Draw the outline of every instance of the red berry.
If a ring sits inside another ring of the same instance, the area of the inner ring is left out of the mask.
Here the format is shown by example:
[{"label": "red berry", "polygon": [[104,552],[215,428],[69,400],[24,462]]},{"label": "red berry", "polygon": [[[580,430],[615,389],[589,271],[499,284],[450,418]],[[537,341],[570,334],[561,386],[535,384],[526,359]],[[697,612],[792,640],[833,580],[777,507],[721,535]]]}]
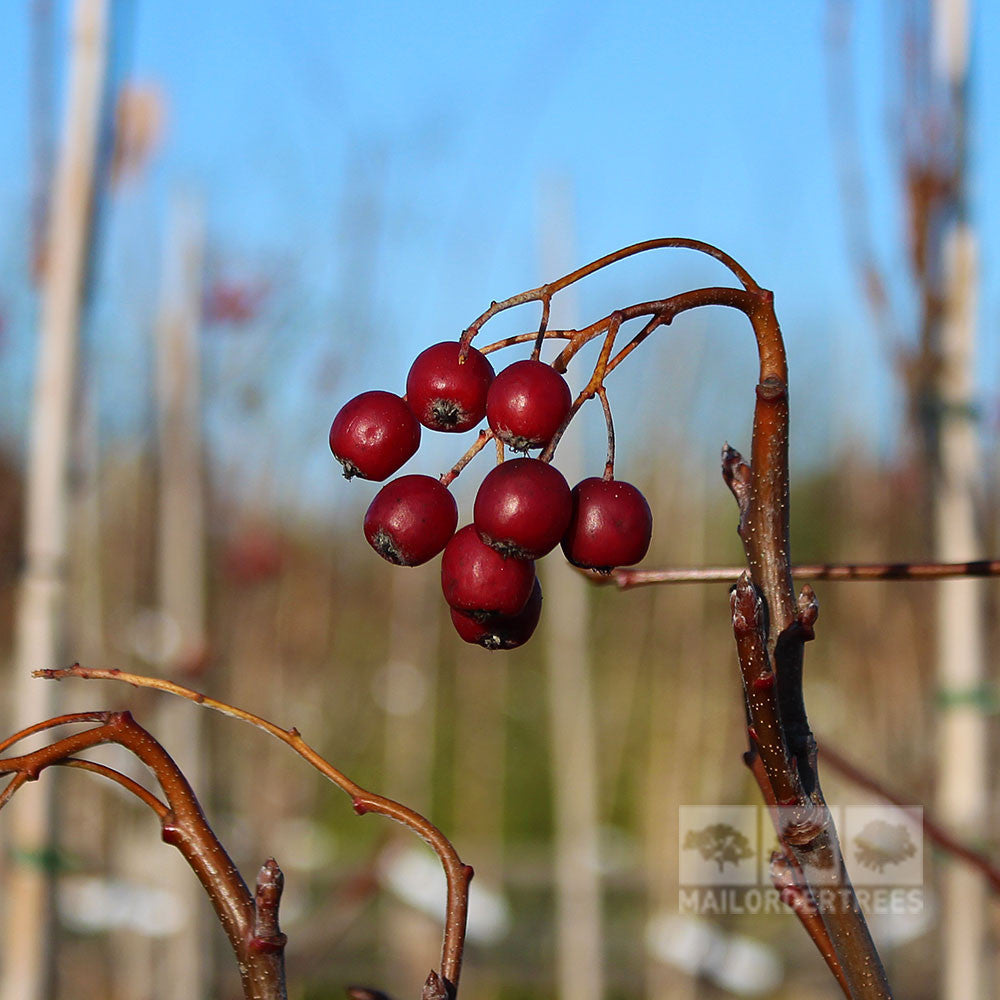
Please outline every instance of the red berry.
[{"label": "red berry", "polygon": [[474,522],[481,539],[504,555],[525,559],[538,559],[550,552],[564,535],[572,513],[571,491],[563,475],[551,465],[534,458],[520,458],[499,463],[484,479],[477,493],[474,509]]},{"label": "red berry", "polygon": [[571,407],[571,396],[569,387],[562,375],[541,361],[528,359],[516,362],[499,373],[491,385],[487,398],[486,414],[490,426],[500,439],[519,452],[546,445],[561,425]]},{"label": "red berry", "polygon": [[569,527],[562,541],[562,548],[568,560],[576,566],[606,571],[618,566],[631,565],[641,560],[648,550],[652,531],[652,515],[646,500],[637,488],[625,482],[588,477],[572,490],[573,512]]},{"label": "red berry", "polygon": [[410,566],[420,565],[440,553],[455,531],[458,518],[457,504],[449,490],[437,479],[424,475],[408,475],[397,478],[381,488],[369,506],[364,519],[364,534],[369,543],[379,555],[394,564]]},{"label": "red berry", "polygon": [[486,412],[486,396],[494,377],[494,370],[488,358],[471,346],[463,363],[459,363],[459,342],[442,342],[428,348],[418,355],[411,367],[406,381],[407,403],[420,423],[432,430],[458,432],[470,429],[482,420]]},{"label": "red berry", "polygon": [[334,455],[343,465],[345,478],[350,479],[355,476],[374,481],[382,481],[395,472],[417,451],[420,439],[420,426],[401,397],[389,392],[375,390],[365,392],[348,401],[336,415],[330,430],[330,446]]},{"label": "red berry", "polygon": [[540,585],[536,577],[531,594],[523,610],[512,617],[492,616],[483,621],[456,609],[451,609],[451,616],[453,624],[460,637],[467,642],[477,644],[489,650],[512,649],[522,645],[531,637],[539,620],[542,603],[542,593]]},{"label": "red berry", "polygon": [[442,589],[447,603],[453,608],[481,618],[493,615],[514,616],[524,608],[531,593],[535,577],[534,562],[504,557],[480,539],[473,524],[469,524],[458,531],[447,544],[442,557],[441,570]]}]

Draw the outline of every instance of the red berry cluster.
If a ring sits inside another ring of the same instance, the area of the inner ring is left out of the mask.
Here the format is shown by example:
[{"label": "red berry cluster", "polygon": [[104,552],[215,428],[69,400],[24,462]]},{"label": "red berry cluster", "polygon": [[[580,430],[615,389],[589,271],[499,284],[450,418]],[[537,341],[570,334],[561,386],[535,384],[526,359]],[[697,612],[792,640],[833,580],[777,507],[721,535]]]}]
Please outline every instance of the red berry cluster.
[{"label": "red berry cluster", "polygon": [[[483,480],[474,503],[473,522],[456,531],[459,509],[444,482],[426,475],[404,475],[384,485],[367,508],[363,530],[370,545],[385,559],[398,565],[417,566],[442,552],[441,583],[455,628],[463,640],[496,650],[520,647],[532,634],[540,617],[542,595],[534,564],[560,543],[567,560],[579,567],[604,571],[641,561],[649,546],[653,520],[644,496],[632,485],[609,478],[587,478],[571,490],[562,474],[545,460],[523,457],[499,463]],[[564,377],[552,367],[534,359],[517,361],[496,375],[488,358],[471,346],[461,361],[459,342],[444,342],[426,349],[415,359],[407,377],[405,398],[383,391],[366,391],[343,405],[330,430],[330,449],[343,466],[345,477],[382,481],[397,471],[418,449],[422,426],[438,431],[459,432],[475,427],[485,417],[497,439],[519,453],[547,446],[571,411],[571,394]]]}]

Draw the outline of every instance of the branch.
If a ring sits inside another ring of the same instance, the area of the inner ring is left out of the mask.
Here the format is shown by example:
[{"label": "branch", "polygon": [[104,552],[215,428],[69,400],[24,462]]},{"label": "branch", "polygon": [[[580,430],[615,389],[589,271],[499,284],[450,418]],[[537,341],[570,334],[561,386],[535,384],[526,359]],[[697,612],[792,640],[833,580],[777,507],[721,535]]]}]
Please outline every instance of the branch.
[{"label": "branch", "polygon": [[738,529],[749,567],[749,575],[740,579],[733,602],[733,623],[745,686],[747,714],[753,728],[755,713],[772,727],[751,733],[751,751],[756,745],[779,806],[786,791],[792,812],[776,809],[776,830],[819,907],[820,916],[853,1000],[889,1000],[891,993],[882,965],[845,869],[835,829],[821,791],[816,768],[816,752],[802,697],[803,644],[812,638],[817,606],[810,589],[795,597],[789,542],[789,483],[788,460],[789,422],[786,361],[783,341],[769,291],[756,292],[747,313],[754,330],[760,362],[749,463],[727,446],[723,453],[723,475],[737,500],[740,513]]},{"label": "branch", "polygon": [[[189,784],[163,747],[126,712],[102,712],[59,716],[24,730],[2,743],[5,749],[26,735],[64,725],[91,721],[99,724],[31,752],[0,760],[0,774],[15,775],[0,797],[1,807],[24,782],[36,779],[49,766],[68,766],[88,770],[114,781],[148,804],[160,819],[163,840],[178,849],[201,882],[236,955],[246,1000],[286,1000],[282,943],[271,948],[261,948],[255,935],[257,916],[255,904],[239,872],[210,827]],[[75,758],[78,753],[106,744],[118,744],[131,752],[152,771],[167,800],[165,804],[129,778],[101,764]]]},{"label": "branch", "polygon": [[496,301],[463,332],[460,341],[463,357],[472,340],[489,320],[501,312],[531,302],[541,302],[543,309],[542,320],[538,332],[531,335],[531,339],[536,341],[551,334],[545,329],[548,316],[548,305],[555,294],[569,286],[604,268],[634,255],[661,248],[675,248],[690,249],[712,257],[728,268],[747,291],[758,292],[760,288],[746,270],[730,256],[720,249],[702,241],[677,237],[669,237],[641,242],[619,250],[598,259],[550,283],[523,292],[501,301]]},{"label": "branch", "polygon": [[417,812],[393,800],[369,791],[350,779],[327,761],[306,742],[295,728],[285,729],[261,717],[167,680],[113,670],[82,668],[78,664],[68,669],[35,670],[34,676],[50,679],[76,678],[120,681],[136,687],[159,690],[193,702],[200,706],[240,720],[263,730],[283,742],[350,796],[355,812],[361,815],[370,812],[387,816],[412,830],[433,848],[441,862],[447,880],[447,903],[440,973],[454,996],[457,991],[463,955],[468,905],[468,890],[474,869],[463,863],[454,847],[441,831]]},{"label": "branch", "polygon": [[[955,563],[897,563],[849,564],[817,563],[792,565],[790,569],[793,577],[800,580],[859,581],[919,581],[1000,576],[1000,560],[984,560]],[[621,590],[657,584],[708,583],[721,582],[733,584],[743,571],[743,567],[728,566],[724,567],[676,567],[647,569],[619,568],[606,575],[584,570],[579,570],[593,582],[599,584],[613,583]]]},{"label": "branch", "polygon": [[[814,943],[847,997],[851,1000],[850,991],[817,905],[804,874],[789,846],[784,843],[779,835],[782,851],[772,853],[769,873],[782,901],[792,910]],[[743,758],[745,763],[757,782],[766,805],[770,808],[776,829],[781,824],[776,815],[777,801],[754,740],[751,738],[750,748]]]},{"label": "branch", "polygon": [[167,820],[170,811],[168,806],[137,782],[112,768],[97,762],[71,757],[54,763],[60,766],[64,766],[88,771],[99,775],[120,785],[150,808],[162,822]]}]

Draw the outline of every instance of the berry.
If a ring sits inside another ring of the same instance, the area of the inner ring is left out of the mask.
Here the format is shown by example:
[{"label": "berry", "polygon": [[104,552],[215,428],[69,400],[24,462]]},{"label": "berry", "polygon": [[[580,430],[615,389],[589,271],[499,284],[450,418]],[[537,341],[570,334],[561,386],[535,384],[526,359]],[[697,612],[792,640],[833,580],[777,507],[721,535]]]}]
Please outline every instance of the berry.
[{"label": "berry", "polygon": [[406,475],[391,481],[378,492],[368,508],[364,521],[364,536],[378,554],[391,563],[409,566],[420,565],[440,553],[455,531],[458,518],[457,504],[450,491],[437,479],[424,475]]},{"label": "berry", "polygon": [[622,481],[588,478],[579,483],[572,491],[573,509],[571,521],[562,541],[562,547],[567,559],[574,565],[606,572],[617,566],[631,565],[641,560],[648,550],[652,531],[652,515],[646,500],[636,487]]},{"label": "berry", "polygon": [[572,511],[570,488],[561,473],[551,465],[534,458],[520,458],[500,463],[485,477],[477,493],[474,508],[474,522],[481,539],[504,555],[525,559],[540,559],[556,546],[568,527]]},{"label": "berry", "polygon": [[494,370],[488,358],[471,346],[463,363],[459,363],[459,342],[442,342],[428,348],[418,355],[411,367],[406,382],[407,404],[420,423],[432,430],[454,432],[466,431],[479,423],[485,417],[487,392],[494,378]]},{"label": "berry", "polygon": [[513,616],[522,611],[531,593],[535,577],[534,562],[504,557],[480,539],[472,523],[456,532],[444,549],[441,566],[442,589],[447,603],[453,608],[483,620],[490,615]]},{"label": "berry", "polygon": [[375,390],[365,392],[348,401],[337,414],[332,424],[329,437],[331,450],[344,469],[345,478],[350,479],[354,476],[373,481],[383,481],[395,472],[417,451],[420,439],[420,426],[401,397],[389,392]]},{"label": "berry", "polygon": [[460,637],[467,642],[477,644],[489,650],[512,649],[522,645],[531,637],[539,620],[542,603],[542,591],[537,577],[527,603],[522,611],[512,617],[492,616],[483,621],[456,609],[451,609],[451,616],[453,624]]},{"label": "berry", "polygon": [[490,387],[487,397],[486,415],[490,426],[499,438],[515,450],[525,452],[529,449],[546,445],[561,425],[571,407],[570,389],[563,376],[541,361],[530,359],[516,362],[499,373]]}]

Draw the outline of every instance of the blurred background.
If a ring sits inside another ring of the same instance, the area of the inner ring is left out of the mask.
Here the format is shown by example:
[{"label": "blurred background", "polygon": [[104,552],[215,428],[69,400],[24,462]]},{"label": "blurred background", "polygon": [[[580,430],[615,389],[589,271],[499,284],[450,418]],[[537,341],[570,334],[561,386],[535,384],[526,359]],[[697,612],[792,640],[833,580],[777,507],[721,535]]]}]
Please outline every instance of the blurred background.
[{"label": "blurred background", "polygon": [[[746,740],[725,585],[595,589],[549,559],[542,566],[547,612],[525,648],[491,655],[456,638],[438,589],[436,563],[404,572],[379,561],[359,530],[375,484],[344,480],[326,445],[329,423],[345,400],[370,387],[402,392],[410,362],[426,346],[457,335],[490,304],[625,245],[666,234],[702,238],[729,251],[775,294],[792,370],[792,546],[795,562],[957,561],[995,554],[1000,362],[1000,193],[1000,7],[927,0],[734,3],[501,4],[23,0],[0,8],[0,526],[0,698],[8,731],[61,711],[128,706],[178,760],[247,879],[269,855],[285,869],[290,997],[339,998],[353,981],[412,998],[438,956],[443,895],[433,854],[383,818],[355,816],[347,799],[264,734],[152,694],[90,683],[25,683],[28,670],[74,662],[169,676],[298,730],[349,776],[428,815],[477,871],[462,994],[480,1000],[835,996],[836,984],[791,915],[678,914],[678,807],[757,803],[757,791],[739,759]],[[160,843],[155,818],[90,775],[56,773],[21,793],[4,815],[2,1000],[237,997],[238,981],[225,940],[187,867]],[[995,583],[819,583],[819,640],[807,649],[806,701],[817,736],[979,848],[995,847]],[[618,433],[618,475],[643,489],[656,518],[648,566],[738,565],[735,509],[717,471],[722,441],[748,448],[756,356],[743,318],[717,309],[683,316],[608,380]],[[923,909],[872,926],[899,997],[987,998],[997,974],[997,906],[983,878],[925,844]],[[583,325],[618,306],[728,279],[717,263],[674,249],[623,262],[555,300],[553,325]],[[604,468],[603,417],[587,406],[556,457],[571,482]],[[474,438],[428,434],[406,471],[440,474]],[[455,484],[463,524],[489,460],[480,457]],[[824,790],[837,804],[881,801],[825,769]],[[533,329],[534,307],[499,316],[486,339]]]}]

